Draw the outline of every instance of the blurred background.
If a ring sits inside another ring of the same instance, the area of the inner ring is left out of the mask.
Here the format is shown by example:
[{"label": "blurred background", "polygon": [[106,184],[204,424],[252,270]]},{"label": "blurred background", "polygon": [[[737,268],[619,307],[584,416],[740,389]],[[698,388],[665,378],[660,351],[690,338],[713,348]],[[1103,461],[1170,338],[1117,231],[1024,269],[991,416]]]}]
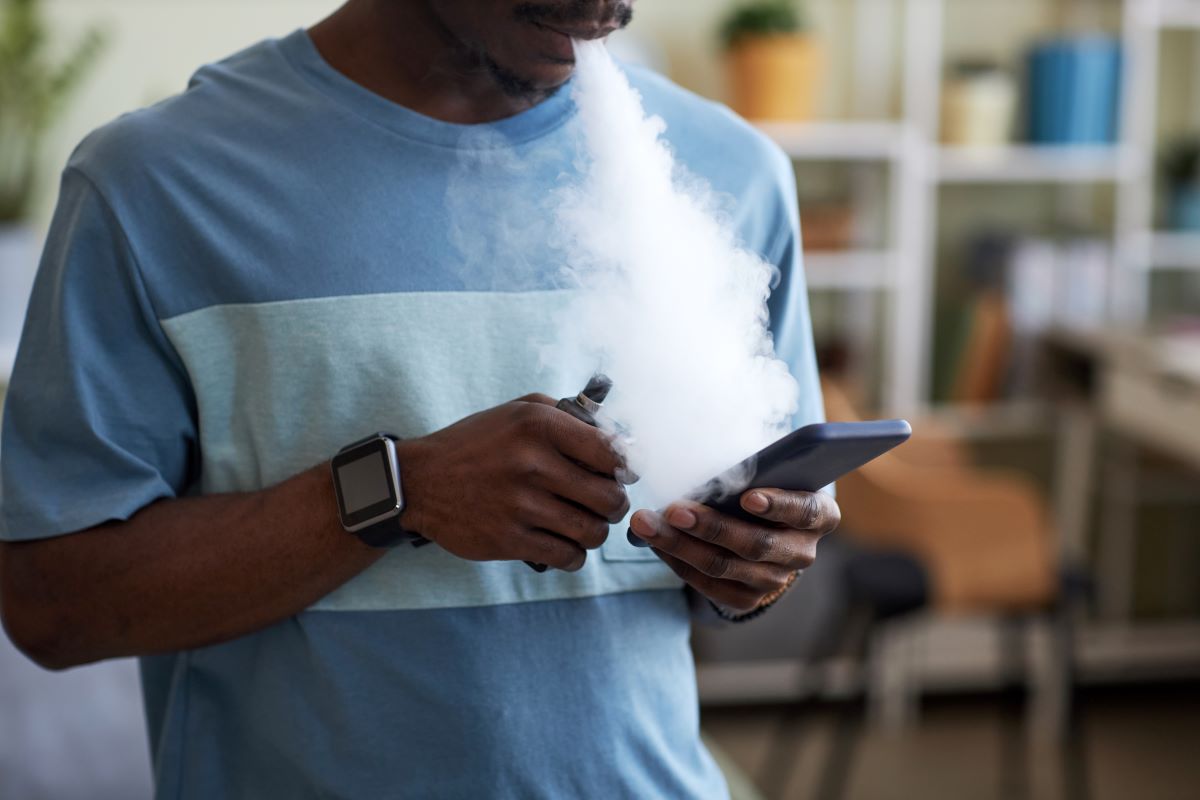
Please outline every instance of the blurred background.
[{"label": "blurred background", "polygon": [[[611,43],[624,58],[650,64],[689,89],[733,105],[791,155],[797,172],[814,321],[830,418],[906,415],[915,422],[912,443],[838,484],[846,522],[780,609],[736,630],[696,632],[704,729],[740,797],[793,798],[1185,798],[1200,793],[1200,291],[1200,0],[766,0],[638,0],[634,24]],[[84,134],[119,114],[180,91],[195,68],[259,40],[311,24],[336,7],[336,0],[0,0],[0,398],[9,373],[27,295],[67,155]],[[25,662],[0,636],[0,798],[138,798],[150,794],[135,664],[122,661],[51,675]]]}]

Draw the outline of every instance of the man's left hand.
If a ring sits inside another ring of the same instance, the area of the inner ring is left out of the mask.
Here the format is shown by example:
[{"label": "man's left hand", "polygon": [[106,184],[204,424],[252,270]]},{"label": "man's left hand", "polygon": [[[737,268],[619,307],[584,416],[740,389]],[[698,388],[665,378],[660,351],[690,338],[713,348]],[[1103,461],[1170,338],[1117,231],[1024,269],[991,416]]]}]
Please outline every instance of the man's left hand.
[{"label": "man's left hand", "polygon": [[787,587],[796,572],[814,563],[818,541],[840,524],[840,509],[832,496],[823,492],[812,493],[771,489],[752,489],[740,497],[741,507],[762,521],[749,522],[725,515],[696,502],[680,501],[670,505],[663,514],[641,509],[630,519],[633,532],[646,541],[672,570],[697,592],[734,613],[748,613]]}]

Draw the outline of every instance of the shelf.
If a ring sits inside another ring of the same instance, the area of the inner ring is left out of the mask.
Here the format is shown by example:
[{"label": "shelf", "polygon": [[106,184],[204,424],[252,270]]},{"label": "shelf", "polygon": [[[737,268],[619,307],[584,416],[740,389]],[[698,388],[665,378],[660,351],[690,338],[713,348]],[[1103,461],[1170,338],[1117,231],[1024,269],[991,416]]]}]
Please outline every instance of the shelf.
[{"label": "shelf", "polygon": [[809,289],[876,290],[888,289],[892,286],[894,271],[892,267],[894,256],[888,251],[849,250],[845,251],[807,251],[804,256],[805,272]]},{"label": "shelf", "polygon": [[1200,29],[1200,3],[1193,0],[1165,0],[1160,6],[1157,23],[1158,27],[1168,29]]},{"label": "shelf", "polygon": [[935,406],[930,409],[925,418],[935,423],[939,433],[943,432],[970,441],[984,441],[1045,436],[1053,430],[1053,408],[1045,402],[1037,399],[1003,399],[992,403],[982,404],[966,404],[948,403]]},{"label": "shelf", "polygon": [[1150,235],[1147,267],[1151,269],[1200,269],[1200,232],[1160,232]]},{"label": "shelf", "polygon": [[875,161],[895,159],[899,156],[908,137],[910,128],[902,123],[886,122],[784,122],[762,121],[755,123],[756,127],[774,141],[792,158],[798,160],[820,159],[825,160]]},{"label": "shelf", "polygon": [[1128,153],[1118,146],[1046,145],[1015,145],[997,148],[939,147],[937,154],[937,178],[943,183],[1080,183],[1118,181],[1127,174],[1130,164]]}]

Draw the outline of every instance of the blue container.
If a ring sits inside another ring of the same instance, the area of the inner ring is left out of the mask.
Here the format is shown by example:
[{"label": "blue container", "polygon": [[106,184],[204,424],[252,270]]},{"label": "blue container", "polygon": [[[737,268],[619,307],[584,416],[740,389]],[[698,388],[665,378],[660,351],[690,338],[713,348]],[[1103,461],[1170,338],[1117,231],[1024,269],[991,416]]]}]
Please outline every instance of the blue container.
[{"label": "blue container", "polygon": [[1121,48],[1116,39],[1098,34],[1053,40],[1034,46],[1028,57],[1029,100],[1028,109],[1028,141],[1039,144],[1108,144],[1116,142],[1121,68]]},{"label": "blue container", "polygon": [[1171,229],[1177,231],[1200,232],[1200,183],[1183,186],[1177,186],[1171,192],[1171,197],[1169,219]]}]

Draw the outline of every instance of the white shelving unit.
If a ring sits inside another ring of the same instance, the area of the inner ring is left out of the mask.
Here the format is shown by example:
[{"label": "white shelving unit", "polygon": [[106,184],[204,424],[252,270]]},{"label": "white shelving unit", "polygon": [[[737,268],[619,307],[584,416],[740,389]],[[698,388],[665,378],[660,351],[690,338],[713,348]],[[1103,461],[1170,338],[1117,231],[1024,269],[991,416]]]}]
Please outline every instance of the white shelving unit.
[{"label": "white shelving unit", "polygon": [[[1158,27],[1165,29],[1200,29],[1200,6],[1192,0],[1158,0],[1157,20]],[[1155,21],[1152,16],[1151,21]]]},{"label": "white shelving unit", "polygon": [[[943,146],[939,142],[941,79],[944,68],[944,16],[949,0],[852,0],[858,51],[849,59],[858,78],[853,107],[864,119],[888,117],[890,104],[874,78],[900,65],[900,119],[889,121],[762,125],[794,160],[873,162],[888,167],[887,217],[889,238],[883,250],[806,254],[810,284],[818,289],[881,293],[887,300],[886,330],[882,334],[882,397],[886,413],[914,414],[930,413],[935,240],[939,194],[945,186],[1041,184],[1056,187],[1068,202],[1091,186],[1112,186],[1115,203],[1111,266],[1106,286],[1108,323],[1136,325],[1146,319],[1150,280],[1159,270],[1200,270],[1200,234],[1159,231],[1154,225],[1158,85],[1161,38],[1165,30],[1200,30],[1200,0],[1119,0],[1123,65],[1118,142],[1110,146],[1042,146],[1018,144],[986,150]],[[1195,673],[1195,622],[1148,625],[1122,620],[1089,623],[1081,633],[1084,658],[1102,650],[1112,670],[1125,675]],[[1042,404],[1011,400],[981,414],[960,408],[937,409],[942,426],[971,437],[1022,436],[1035,429],[1045,433],[1063,421]],[[900,58],[888,49],[891,30],[899,30]],[[1200,79],[1193,97],[1196,124],[1200,127]],[[1200,54],[1193,70],[1200,77]],[[970,0],[1002,4],[1007,0]]]},{"label": "white shelving unit", "polygon": [[1077,183],[1118,181],[1131,172],[1134,164],[1130,154],[1125,148],[1105,146],[1054,146],[1014,145],[1002,148],[971,148],[943,146],[938,149],[937,176],[941,183],[1042,183]]},{"label": "white shelving unit", "polygon": [[851,250],[849,251],[813,252],[806,254],[805,263],[807,281],[810,288],[821,290],[839,289],[880,290],[892,290],[895,279],[897,254],[889,251]]},{"label": "white shelving unit", "polygon": [[1159,269],[1200,269],[1200,235],[1157,232],[1153,227],[1157,86],[1160,35],[1164,29],[1200,29],[1200,0],[1122,0],[1123,71],[1119,143],[1109,146],[1045,146],[1021,144],[985,149],[944,146],[939,143],[941,79],[944,68],[943,26],[947,0],[854,0],[855,29],[860,31],[853,63],[860,78],[855,88],[855,108],[866,115],[887,113],[877,80],[893,63],[878,29],[895,20],[901,32],[901,114],[897,120],[799,123],[764,123],[759,126],[796,161],[874,162],[889,167],[888,222],[890,240],[883,251],[811,252],[806,255],[810,285],[816,289],[885,292],[889,309],[883,361],[883,401],[889,413],[912,413],[929,409],[934,257],[938,194],[942,186],[1040,184],[1065,187],[1109,184],[1116,189],[1116,221],[1112,240],[1115,257],[1108,285],[1110,321],[1133,324],[1145,318],[1150,274]]},{"label": "white shelving unit", "polygon": [[[1200,0],[1124,0],[1123,38],[1125,57],[1122,139],[1135,161],[1133,168],[1121,183],[1117,195],[1116,272],[1110,285],[1114,320],[1135,324],[1146,317],[1151,276],[1156,270],[1200,269],[1200,235],[1155,231],[1154,226],[1154,181],[1159,62],[1162,33],[1167,30],[1190,30],[1200,35]],[[1200,124],[1199,107],[1192,110]]]},{"label": "white shelving unit", "polygon": [[913,135],[909,127],[902,123],[868,121],[864,122],[816,122],[810,123],[768,122],[760,123],[758,127],[774,140],[792,158],[800,160],[813,159],[851,161],[889,160],[901,156],[905,141]]},{"label": "white shelving unit", "polygon": [[1158,232],[1149,234],[1147,243],[1148,253],[1141,262],[1149,269],[1177,269],[1200,270],[1200,233],[1170,232]]}]

